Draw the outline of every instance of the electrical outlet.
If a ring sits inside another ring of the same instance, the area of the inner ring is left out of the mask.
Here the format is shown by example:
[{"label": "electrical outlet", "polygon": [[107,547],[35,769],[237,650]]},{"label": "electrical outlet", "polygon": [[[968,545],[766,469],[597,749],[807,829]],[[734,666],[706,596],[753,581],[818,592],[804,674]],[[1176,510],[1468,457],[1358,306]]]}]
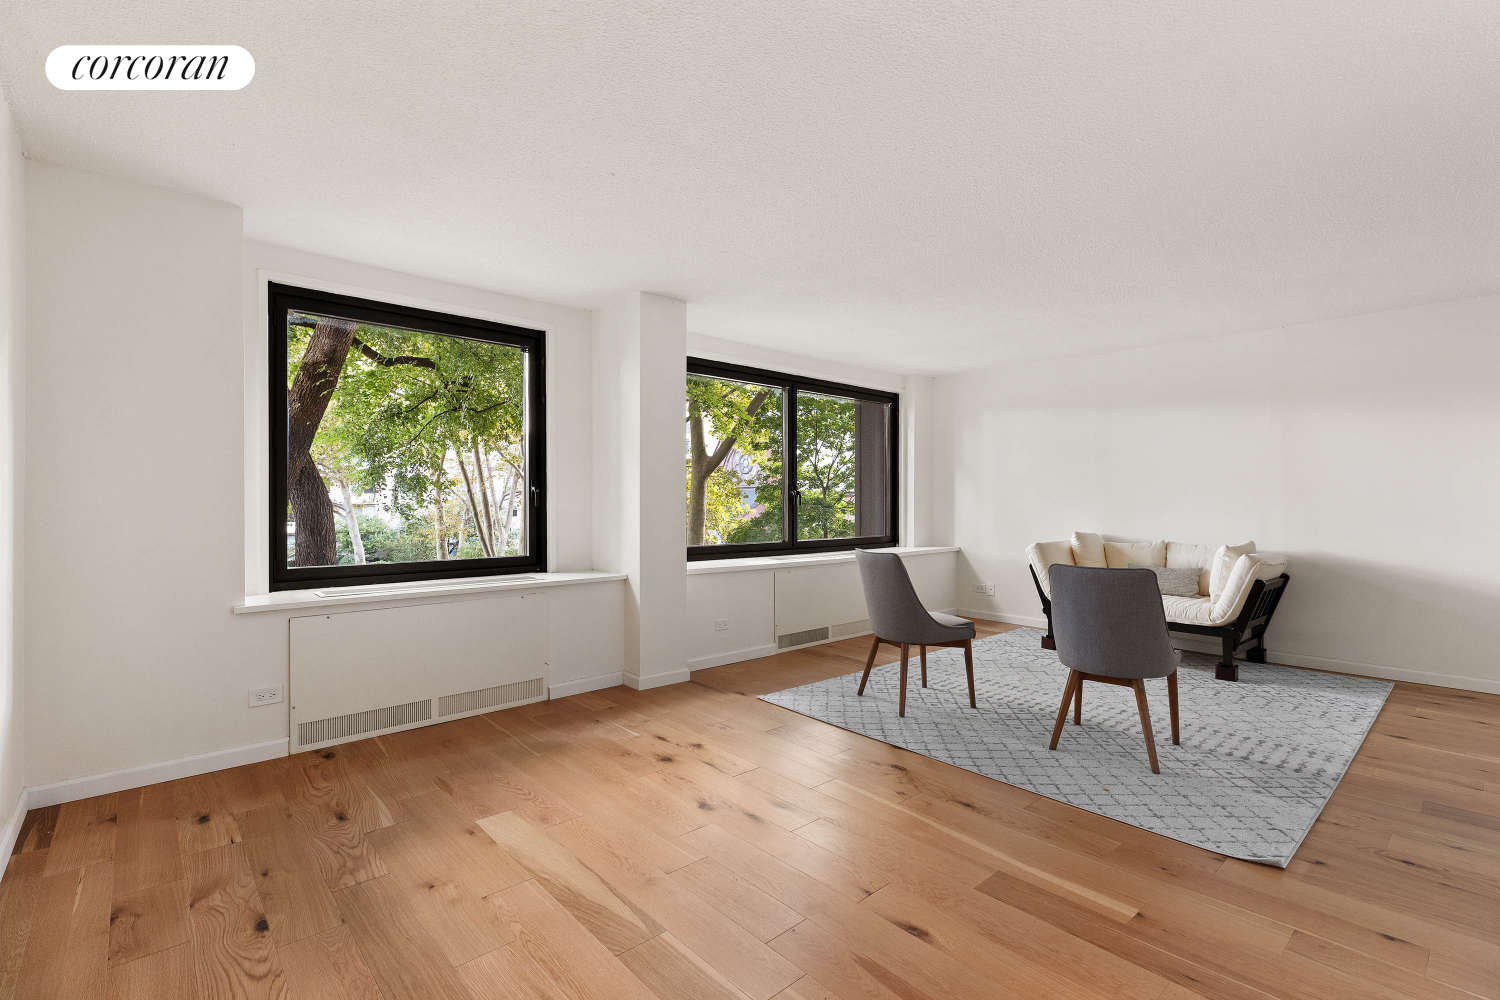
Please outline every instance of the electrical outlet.
[{"label": "electrical outlet", "polygon": [[992,583],[985,585],[985,591],[986,595],[991,596],[995,596],[995,585]]},{"label": "electrical outlet", "polygon": [[729,620],[715,620],[714,625],[714,629],[717,631],[723,631],[728,629],[729,625]]},{"label": "electrical outlet", "polygon": [[248,691],[248,705],[252,707],[281,703],[283,699],[283,689],[280,685]]},{"label": "electrical outlet", "polygon": [[975,594],[986,594],[986,585],[982,583],[977,583],[972,587]]}]

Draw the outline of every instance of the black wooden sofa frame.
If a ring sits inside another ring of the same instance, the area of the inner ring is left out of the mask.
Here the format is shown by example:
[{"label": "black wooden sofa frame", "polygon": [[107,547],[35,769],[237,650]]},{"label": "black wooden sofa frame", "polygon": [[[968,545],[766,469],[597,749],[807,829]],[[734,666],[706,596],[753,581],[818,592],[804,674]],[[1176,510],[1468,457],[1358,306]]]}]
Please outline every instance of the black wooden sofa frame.
[{"label": "black wooden sofa frame", "polygon": [[[1245,660],[1264,664],[1266,655],[1264,635],[1290,577],[1284,573],[1269,581],[1259,580],[1254,582],[1238,617],[1231,622],[1215,626],[1167,621],[1168,630],[1175,632],[1217,637],[1221,640],[1222,657],[1216,668],[1216,679],[1228,681],[1238,681],[1238,669],[1234,655],[1247,641],[1255,644],[1245,652]],[[1040,641],[1043,649],[1055,649],[1050,600],[1043,590],[1033,566],[1029,568],[1048,623],[1047,635]]]}]

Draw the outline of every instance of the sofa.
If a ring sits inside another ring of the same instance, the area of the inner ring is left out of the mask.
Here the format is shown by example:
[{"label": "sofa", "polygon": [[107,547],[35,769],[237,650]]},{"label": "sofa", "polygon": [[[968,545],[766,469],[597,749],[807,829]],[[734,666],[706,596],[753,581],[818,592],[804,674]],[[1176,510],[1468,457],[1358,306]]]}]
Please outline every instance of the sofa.
[{"label": "sofa", "polygon": [[[1163,587],[1171,586],[1174,592],[1161,597],[1168,628],[1174,632],[1219,638],[1223,656],[1215,671],[1218,679],[1232,681],[1239,679],[1235,656],[1241,645],[1252,644],[1244,657],[1252,662],[1265,662],[1264,634],[1288,582],[1285,555],[1256,551],[1254,543],[1215,546],[1181,542],[1140,540],[1076,531],[1068,541],[1036,542],[1027,548],[1032,577],[1048,621],[1048,633],[1042,641],[1043,648],[1054,649],[1048,569],[1057,564],[1114,568],[1157,567],[1170,572],[1160,575]],[[1196,593],[1192,592],[1190,568],[1198,571]]]}]

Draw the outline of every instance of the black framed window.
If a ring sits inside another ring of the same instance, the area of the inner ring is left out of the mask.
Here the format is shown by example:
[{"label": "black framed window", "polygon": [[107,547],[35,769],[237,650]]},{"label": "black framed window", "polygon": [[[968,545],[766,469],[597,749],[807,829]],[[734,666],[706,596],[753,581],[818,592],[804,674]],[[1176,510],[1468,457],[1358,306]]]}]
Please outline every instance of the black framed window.
[{"label": "black framed window", "polygon": [[897,541],[898,396],[860,387],[792,376],[772,371],[690,358],[687,367],[686,410],[687,558],[705,559],[895,545]]},{"label": "black framed window", "polygon": [[272,283],[269,287],[270,509],[270,586],[273,591],[502,574],[546,569],[545,408],[545,337],[540,331]]}]

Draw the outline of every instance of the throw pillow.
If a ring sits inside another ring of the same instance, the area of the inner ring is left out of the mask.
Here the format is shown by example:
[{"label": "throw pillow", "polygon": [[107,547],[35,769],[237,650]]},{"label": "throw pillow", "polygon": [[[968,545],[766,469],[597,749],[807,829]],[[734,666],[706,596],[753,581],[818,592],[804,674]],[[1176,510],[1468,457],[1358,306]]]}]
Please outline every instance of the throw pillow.
[{"label": "throw pillow", "polygon": [[1105,544],[1101,535],[1095,533],[1075,532],[1072,537],[1071,546],[1075,565],[1081,566],[1103,568],[1107,566],[1105,554]]},{"label": "throw pillow", "polygon": [[1198,590],[1199,570],[1195,567],[1166,567],[1136,563],[1129,563],[1128,568],[1134,569],[1143,568],[1152,570],[1156,575],[1159,592],[1165,596],[1173,596],[1198,598]]},{"label": "throw pillow", "polygon": [[1211,601],[1217,603],[1230,573],[1240,556],[1254,553],[1256,549],[1255,543],[1251,541],[1240,545],[1220,545],[1216,551],[1210,565],[1210,579],[1209,596]]},{"label": "throw pillow", "polygon": [[1128,542],[1106,541],[1104,547],[1107,566],[1111,568],[1125,568],[1133,562],[1152,567],[1166,565],[1166,543],[1162,541],[1144,541]]}]

